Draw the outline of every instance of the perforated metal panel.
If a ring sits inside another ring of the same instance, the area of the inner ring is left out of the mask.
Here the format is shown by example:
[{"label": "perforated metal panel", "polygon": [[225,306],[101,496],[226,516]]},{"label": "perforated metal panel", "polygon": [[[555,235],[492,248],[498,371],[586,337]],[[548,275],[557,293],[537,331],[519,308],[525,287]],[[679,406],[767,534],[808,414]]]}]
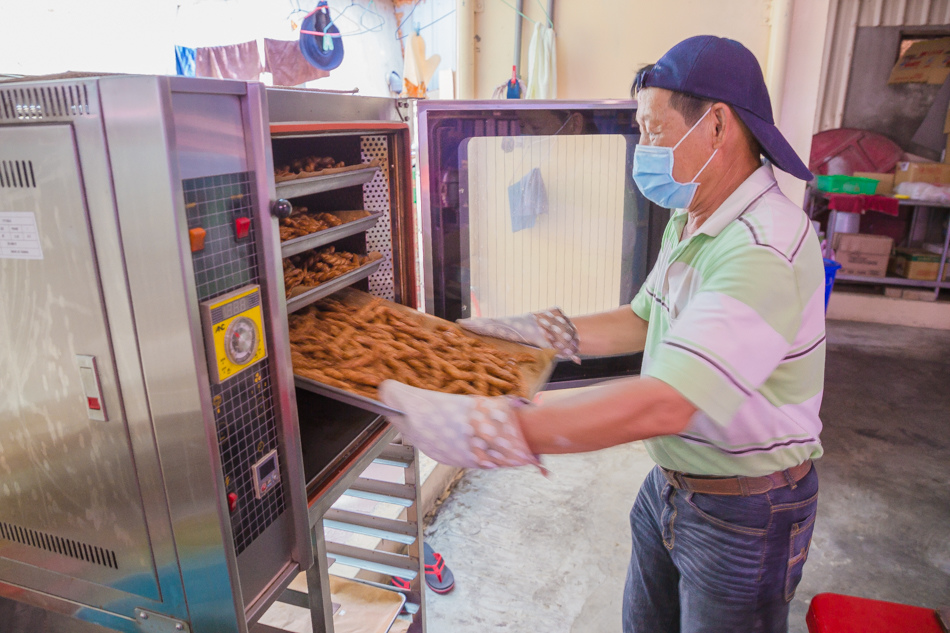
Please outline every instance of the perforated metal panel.
[{"label": "perforated metal panel", "polygon": [[[266,359],[246,369],[236,376],[211,387],[225,487],[238,495],[237,509],[230,516],[236,552],[240,554],[286,510],[285,491],[281,482],[262,499],[255,499],[251,466],[268,452],[278,447],[275,407],[268,364]],[[251,172],[238,173],[186,180],[183,185],[189,229],[200,227],[206,231],[204,249],[193,254],[198,300],[204,301],[248,285],[261,283],[256,244],[257,222],[252,220],[249,236],[239,241],[235,239],[234,220],[239,217],[255,218],[252,182],[255,178]]]},{"label": "perforated metal panel", "polygon": [[[375,226],[366,233],[367,251],[378,251],[385,257],[378,271],[369,277],[369,290],[373,295],[390,300],[395,298],[394,284],[391,221],[391,210],[392,206],[388,167],[384,167],[378,171],[373,180],[363,185],[364,199],[364,208],[369,211],[383,213]],[[378,158],[386,166],[390,164],[389,150],[389,138],[384,135],[361,137],[362,162],[368,162]]]}]

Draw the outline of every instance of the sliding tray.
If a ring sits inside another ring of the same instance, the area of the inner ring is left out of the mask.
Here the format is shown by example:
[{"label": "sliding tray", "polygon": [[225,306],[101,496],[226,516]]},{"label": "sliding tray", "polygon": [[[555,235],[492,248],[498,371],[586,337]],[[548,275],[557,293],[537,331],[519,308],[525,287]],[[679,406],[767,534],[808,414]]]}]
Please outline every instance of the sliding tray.
[{"label": "sliding tray", "polygon": [[359,185],[372,181],[380,167],[372,164],[340,168],[339,172],[323,174],[306,178],[300,178],[277,182],[275,186],[278,197],[283,198],[293,198]]},{"label": "sliding tray", "polygon": [[376,272],[385,260],[381,257],[360,267],[289,298],[287,302],[287,312],[291,313],[301,309],[323,298],[335,293]]},{"label": "sliding tray", "polygon": [[348,214],[356,214],[360,212],[348,211],[332,212],[344,220],[343,224],[286,241],[281,243],[281,253],[284,258],[331,243],[348,236],[367,231],[375,225],[382,214],[380,212],[372,213],[347,221]]},{"label": "sliding tray", "polygon": [[[480,340],[497,349],[515,355],[529,354],[533,361],[518,364],[525,380],[529,396],[533,397],[547,382],[555,366],[555,351],[548,349],[540,349],[494,338],[481,336],[466,332],[466,334]],[[298,388],[317,393],[354,406],[382,415],[400,414],[401,412],[390,407],[375,399],[295,374],[295,383]],[[441,325],[458,326],[452,323],[396,303],[385,301],[386,306],[407,316],[423,327],[433,329]],[[336,294],[334,298],[352,307],[354,312],[375,299],[371,294],[348,288]]]}]

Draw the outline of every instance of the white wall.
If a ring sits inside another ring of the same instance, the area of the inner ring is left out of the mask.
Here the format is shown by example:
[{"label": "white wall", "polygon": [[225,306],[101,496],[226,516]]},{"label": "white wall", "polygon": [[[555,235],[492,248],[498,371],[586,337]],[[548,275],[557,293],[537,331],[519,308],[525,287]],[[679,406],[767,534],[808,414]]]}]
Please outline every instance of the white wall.
[{"label": "white wall", "polygon": [[[643,65],[654,62],[675,43],[692,35],[711,34],[733,38],[743,43],[754,53],[764,68],[767,64],[770,32],[768,21],[770,3],[765,0],[726,0],[713,2],[708,0],[556,0],[554,14],[557,50],[558,99],[594,99],[629,98],[631,82],[637,70]],[[476,60],[475,95],[479,98],[489,98],[494,88],[510,77],[514,51],[515,12],[501,0],[477,0],[475,4]],[[546,1],[526,0],[523,12],[533,20],[545,20],[541,5],[548,6]],[[526,74],[528,45],[534,25],[526,20],[523,25],[522,74]]]},{"label": "white wall", "polygon": [[[403,24],[401,31],[404,37],[412,33],[416,27],[421,27],[420,36],[425,40],[427,57],[438,54],[441,59],[434,75],[428,85],[430,97],[437,96],[441,90],[439,73],[444,70],[457,70],[457,23],[456,0],[421,0],[417,3],[402,5],[396,8],[397,21]],[[398,72],[402,73],[402,67]]]},{"label": "white wall", "polygon": [[[70,70],[77,71],[159,74],[175,74],[174,45],[193,47],[225,45],[266,38],[296,40],[299,34],[291,28],[291,3],[286,0],[38,0],[4,3],[3,17],[0,21],[0,74],[46,74]],[[311,83],[310,87],[326,89],[359,89],[361,94],[389,96],[388,77],[392,70],[402,73],[402,52],[395,33],[396,23],[391,0],[377,0],[375,6],[386,21],[378,32],[344,38],[345,54],[343,64],[328,77]],[[359,11],[351,8],[338,25],[343,33],[361,30],[360,24],[345,18],[353,15],[358,21]],[[332,15],[349,4],[351,0],[329,0]],[[301,0],[300,5],[310,11],[316,0]],[[368,6],[370,0],[357,0],[359,5]],[[295,16],[298,25],[305,14]]]},{"label": "white wall", "polygon": [[[816,114],[819,108],[819,94],[821,83],[821,72],[827,25],[826,19],[831,0],[795,0],[792,6],[791,21],[788,31],[788,47],[783,60],[784,67],[774,72],[783,87],[776,92],[780,95],[778,102],[773,98],[773,106],[778,114],[776,123],[785,137],[807,165],[810,152]],[[775,175],[784,194],[795,203],[802,204],[805,194],[805,182],[777,170]]]}]

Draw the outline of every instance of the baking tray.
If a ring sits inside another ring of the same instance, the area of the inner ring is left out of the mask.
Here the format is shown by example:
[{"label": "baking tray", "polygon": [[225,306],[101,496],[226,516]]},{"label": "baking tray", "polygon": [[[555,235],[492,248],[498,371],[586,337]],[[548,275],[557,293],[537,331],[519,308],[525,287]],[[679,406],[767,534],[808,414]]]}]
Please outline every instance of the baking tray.
[{"label": "baking tray", "polygon": [[380,258],[312,288],[288,299],[286,304],[288,313],[292,313],[309,305],[375,273],[383,262],[385,258]]},{"label": "baking tray", "polygon": [[281,198],[294,198],[363,184],[372,180],[379,169],[378,164],[368,166],[354,166],[350,168],[342,167],[340,172],[323,174],[307,178],[301,178],[283,181],[275,184],[276,194]]},{"label": "baking tray", "polygon": [[[482,336],[466,333],[500,350],[517,355],[527,353],[535,358],[532,362],[519,365],[527,384],[529,396],[533,397],[548,381],[556,363],[554,350],[536,348],[494,338]],[[377,400],[295,374],[295,386],[384,416],[402,413]],[[412,318],[422,325],[433,328],[438,325],[453,324],[444,320],[396,303],[385,301],[386,306]],[[372,295],[352,288],[348,288],[336,294],[334,298],[353,307],[354,312],[374,299]]]},{"label": "baking tray", "polygon": [[337,212],[330,212],[344,220],[343,224],[286,241],[281,243],[281,251],[283,259],[330,243],[351,235],[367,231],[375,225],[382,214],[378,212],[349,220],[345,219],[350,215],[355,216],[362,212],[354,211],[341,211]]}]

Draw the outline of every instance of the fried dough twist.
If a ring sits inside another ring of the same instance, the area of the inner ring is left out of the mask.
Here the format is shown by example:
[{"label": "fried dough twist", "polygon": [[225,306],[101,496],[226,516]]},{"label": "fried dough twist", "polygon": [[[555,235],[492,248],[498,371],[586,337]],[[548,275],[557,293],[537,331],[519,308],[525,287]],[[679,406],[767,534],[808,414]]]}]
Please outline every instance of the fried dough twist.
[{"label": "fried dough twist", "polygon": [[519,364],[535,360],[530,354],[513,355],[493,347],[450,324],[443,324],[432,329],[389,307],[378,299],[357,310],[352,309],[332,297],[289,317],[291,353],[295,373],[310,379],[375,399],[377,387],[383,380],[394,379],[416,387],[449,393],[491,396],[510,394],[526,396],[526,386]]},{"label": "fried dough twist", "polygon": [[283,260],[283,267],[286,297],[290,297],[294,289],[299,286],[316,286],[362,266],[379,257],[379,253],[372,253],[368,255],[361,255],[344,251],[337,251],[333,245],[324,248],[300,254]]}]

